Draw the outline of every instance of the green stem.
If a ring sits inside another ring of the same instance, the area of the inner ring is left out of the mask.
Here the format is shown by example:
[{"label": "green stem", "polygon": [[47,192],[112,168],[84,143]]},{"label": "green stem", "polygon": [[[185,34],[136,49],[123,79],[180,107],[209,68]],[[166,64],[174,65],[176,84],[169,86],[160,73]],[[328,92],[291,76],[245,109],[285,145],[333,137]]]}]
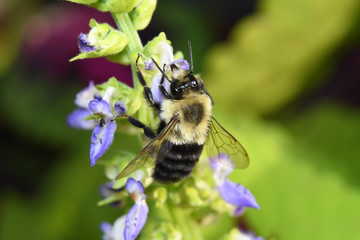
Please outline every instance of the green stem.
[{"label": "green stem", "polygon": [[119,29],[127,36],[129,41],[128,46],[130,48],[131,52],[136,52],[136,51],[140,52],[143,48],[140,38],[137,31],[132,23],[128,14],[126,13],[120,14],[112,13],[112,15]]},{"label": "green stem", "polygon": [[[111,13],[117,26],[127,37],[128,39],[128,44],[126,48],[127,51],[130,58],[131,58],[132,53],[141,53],[143,49],[143,46],[140,38],[136,29],[132,23],[130,18],[128,14],[126,13],[119,14],[115,13]],[[134,86],[136,91],[140,90],[142,86],[139,83],[139,81],[134,81]],[[134,77],[136,76],[134,67],[135,68],[134,64],[132,64],[133,75]]]},{"label": "green stem", "polygon": [[170,203],[167,204],[170,213],[176,224],[180,229],[183,235],[183,239],[201,240],[203,239],[201,234],[196,226],[196,224],[188,215],[185,210],[181,209],[178,207]]},{"label": "green stem", "polygon": [[[117,26],[127,37],[129,41],[126,50],[130,58],[131,58],[132,54],[135,53],[141,53],[143,49],[143,46],[140,38],[136,29],[131,21],[130,17],[129,17],[128,13],[116,14],[118,13],[112,13],[112,15]],[[147,108],[142,108],[139,112],[139,120],[146,123],[152,121],[151,116],[150,109],[146,107]],[[132,73],[134,81],[134,85],[135,91],[142,91],[142,87],[138,80],[136,79],[137,77],[136,71],[134,63],[132,63]],[[146,104],[143,105],[146,106]]]}]

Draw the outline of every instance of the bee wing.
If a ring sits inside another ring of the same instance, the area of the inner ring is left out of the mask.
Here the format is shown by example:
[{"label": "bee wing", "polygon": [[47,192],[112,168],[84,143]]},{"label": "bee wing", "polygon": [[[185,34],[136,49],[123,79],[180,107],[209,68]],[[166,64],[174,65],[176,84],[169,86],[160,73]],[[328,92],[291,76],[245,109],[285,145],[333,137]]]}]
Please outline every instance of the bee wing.
[{"label": "bee wing", "polygon": [[235,168],[242,169],[246,168],[249,164],[249,158],[247,153],[243,146],[239,143],[237,139],[231,135],[228,131],[223,128],[214,117],[211,117],[210,126],[209,139],[207,143],[207,150],[208,156],[217,156],[220,152],[228,155],[235,166]]},{"label": "bee wing", "polygon": [[178,123],[179,119],[178,115],[175,115],[166,126],[155,139],[152,140],[148,145],[144,147],[140,153],[117,175],[115,179],[116,180],[123,178],[142,168],[148,168],[152,166],[155,162],[160,148],[167,135],[172,132],[177,123]]}]

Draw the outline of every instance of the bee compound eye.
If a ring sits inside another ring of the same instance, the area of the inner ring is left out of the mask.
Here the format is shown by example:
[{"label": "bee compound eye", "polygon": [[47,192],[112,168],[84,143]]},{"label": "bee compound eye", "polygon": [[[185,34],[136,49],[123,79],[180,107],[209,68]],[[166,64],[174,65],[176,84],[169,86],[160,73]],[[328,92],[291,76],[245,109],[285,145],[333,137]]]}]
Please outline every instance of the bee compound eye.
[{"label": "bee compound eye", "polygon": [[179,86],[176,86],[178,87],[174,87],[176,88],[174,89],[177,94],[181,94],[183,89]]},{"label": "bee compound eye", "polygon": [[196,80],[192,80],[191,83],[191,85],[194,90],[198,89],[198,84]]},{"label": "bee compound eye", "polygon": [[173,95],[177,95],[181,94],[182,89],[180,88],[181,87],[175,84],[177,83],[173,82],[172,82],[170,87],[171,91],[171,92]]}]

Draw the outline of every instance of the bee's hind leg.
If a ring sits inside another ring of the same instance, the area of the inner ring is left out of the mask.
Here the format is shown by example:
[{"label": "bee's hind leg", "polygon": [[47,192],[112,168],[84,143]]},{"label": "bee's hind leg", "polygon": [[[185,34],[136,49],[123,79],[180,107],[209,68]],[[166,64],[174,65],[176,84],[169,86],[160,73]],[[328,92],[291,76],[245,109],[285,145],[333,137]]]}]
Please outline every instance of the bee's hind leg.
[{"label": "bee's hind leg", "polygon": [[142,86],[143,86],[145,99],[151,104],[151,106],[158,110],[160,110],[160,104],[154,101],[153,96],[151,90],[146,84],[145,80],[140,70],[138,65],[138,61],[141,55],[139,53],[138,56],[136,60],[136,68],[137,76]]},{"label": "bee's hind leg", "polygon": [[138,128],[142,128],[145,136],[151,139],[154,139],[156,136],[152,129],[141,122],[135,118],[129,115],[123,115],[120,117],[125,117],[128,121],[130,123],[134,126]]}]

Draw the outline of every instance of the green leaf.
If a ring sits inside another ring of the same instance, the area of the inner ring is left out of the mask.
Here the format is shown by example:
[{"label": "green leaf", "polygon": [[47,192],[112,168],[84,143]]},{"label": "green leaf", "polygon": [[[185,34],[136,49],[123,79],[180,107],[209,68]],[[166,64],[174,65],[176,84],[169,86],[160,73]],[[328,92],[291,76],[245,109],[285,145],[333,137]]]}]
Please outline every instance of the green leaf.
[{"label": "green leaf", "polygon": [[96,3],[98,0],[67,0],[67,1],[75,3],[88,5]]},{"label": "green leaf", "polygon": [[156,7],[157,1],[158,0],[144,0],[129,14],[132,22],[137,30],[142,30],[146,28],[149,24]]},{"label": "green leaf", "polygon": [[106,5],[106,0],[97,0],[99,1],[93,4],[90,4],[91,7],[95,8],[100,11],[102,12],[106,12],[109,11],[109,10]]},{"label": "green leaf", "polygon": [[106,7],[107,7],[109,11],[116,13],[125,13],[129,12],[137,6],[142,0],[107,0],[106,3]]},{"label": "green leaf", "polygon": [[329,240],[344,239],[357,239],[360,234],[360,229],[355,226],[360,220],[360,216],[354,212],[360,204],[360,195],[358,191],[348,186],[335,174],[327,173],[316,171],[308,165],[303,163],[304,159],[296,158],[293,154],[290,160],[278,164],[270,168],[254,182],[248,185],[252,192],[256,197],[261,207],[259,211],[250,211],[245,215],[255,229],[259,229],[260,234],[268,238],[275,235],[281,239],[325,239]]},{"label": "green leaf", "polygon": [[109,61],[119,63],[124,65],[128,65],[131,64],[131,61],[127,52],[125,51],[120,51],[122,52],[112,55],[106,56],[106,57]]},{"label": "green leaf", "polygon": [[[283,126],[273,123],[266,123],[252,118],[242,117],[241,121],[234,115],[231,121],[226,120],[226,114],[221,114],[219,120],[223,126],[236,136],[248,151],[250,158],[250,166],[243,171],[235,170],[230,176],[232,181],[239,182],[248,188],[255,197],[260,206],[260,210],[247,209],[245,213],[246,222],[252,229],[256,229],[260,235],[268,239],[272,237],[283,239],[301,240],[306,239],[357,239],[360,234],[360,229],[355,226],[360,220],[360,215],[355,211],[360,205],[360,192],[352,186],[347,184],[339,173],[335,169],[331,170],[319,166],[315,168],[315,164],[321,156],[317,154],[313,154],[314,150],[299,148],[299,142]],[[313,141],[313,149],[319,144]],[[321,162],[326,162],[326,156]],[[342,159],[343,163],[346,164],[346,160]]]},{"label": "green leaf", "polygon": [[332,170],[337,172],[350,183],[360,187],[360,181],[359,177],[360,167],[360,152],[358,151],[360,139],[360,111],[357,109],[353,109],[340,104],[336,104],[328,102],[322,102],[300,115],[295,117],[289,124],[293,135],[297,139],[298,147],[308,155],[316,156],[316,160],[310,157],[305,157],[306,160],[320,169]]},{"label": "green leaf", "polygon": [[219,45],[211,51],[205,59],[205,68],[204,74],[209,92],[213,92],[213,96],[217,103],[226,106],[231,106],[238,111],[247,112],[253,112],[259,114],[267,114],[275,112],[283,107],[308,88],[313,87],[321,81],[335,59],[333,52],[340,48],[351,31],[358,31],[355,26],[359,13],[360,1],[356,0],[343,1],[339,0],[297,0],[293,1],[281,0],[270,0],[268,1],[261,1],[257,12],[238,23],[233,30],[227,42]]}]

